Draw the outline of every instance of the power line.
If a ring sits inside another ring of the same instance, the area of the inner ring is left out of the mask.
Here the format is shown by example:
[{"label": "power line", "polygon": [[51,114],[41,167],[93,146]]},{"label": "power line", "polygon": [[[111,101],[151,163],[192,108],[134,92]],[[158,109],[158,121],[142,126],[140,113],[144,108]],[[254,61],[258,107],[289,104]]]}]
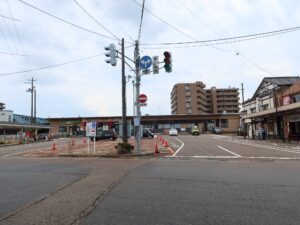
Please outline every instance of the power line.
[{"label": "power line", "polygon": [[[277,30],[268,32],[265,32],[247,35],[240,36],[236,36],[227,38],[214,39],[198,41],[179,42],[175,42],[155,43],[141,43],[141,45],[178,45],[189,44],[206,43],[213,42],[226,41],[240,39],[243,39],[235,41],[237,42],[245,40],[257,39],[271,36],[280,35],[280,34],[292,32],[297,31],[300,29],[300,26],[295,26],[297,27],[292,27],[284,29]],[[233,42],[222,42],[225,43],[235,43]],[[215,43],[211,45],[214,45],[219,43]]]},{"label": "power line", "polygon": [[84,61],[101,56],[104,53],[100,54],[99,54],[82,58],[77,59],[61,63],[53,65],[47,66],[36,68],[21,71],[5,73],[0,74],[0,76],[3,76],[12,75],[26,73],[40,70],[44,70],[47,69],[61,66],[78,62]]},{"label": "power line", "polygon": [[18,19],[17,19],[9,17],[2,15],[0,15],[0,17],[11,20],[19,22],[22,22]]},{"label": "power line", "polygon": [[30,55],[24,54],[14,53],[4,52],[0,52],[0,55],[5,55],[18,56],[28,57]]},{"label": "power line", "polygon": [[121,40],[115,35],[108,29],[104,26],[94,17],[81,5],[75,0],[72,1],[84,12],[92,19],[100,26],[106,31],[118,40]]},{"label": "power line", "polygon": [[[164,20],[160,17],[153,13],[149,10],[146,8],[143,9],[148,12],[148,13],[162,22],[173,29],[174,30],[183,35],[193,40],[197,40],[195,38],[185,33],[177,28],[166,21]],[[134,3],[140,7],[144,7],[142,5],[135,0],[132,0]]]},{"label": "power line", "polygon": [[109,17],[110,21],[114,23],[118,29],[122,30],[124,34],[125,33],[132,41],[136,41],[132,38],[134,37],[131,37],[123,27],[118,25],[115,20],[114,17],[108,15],[99,5],[95,0],[92,0],[95,6],[107,17]]},{"label": "power line", "polygon": [[139,42],[141,37],[141,33],[143,18],[144,10],[145,6],[144,8],[145,4],[145,0],[143,0],[142,7],[141,17],[140,22],[139,31],[138,36],[138,40]]},{"label": "power line", "polygon": [[[180,30],[166,21],[162,19],[162,18],[151,12],[151,11],[144,7],[144,10],[148,12],[148,13],[156,18],[165,24],[170,27],[174,30],[183,35],[195,41],[197,41],[197,39],[191,36]],[[232,52],[232,51],[224,49],[218,48],[213,46],[209,46],[212,48],[223,51],[228,52]],[[143,7],[143,5],[139,4],[137,1],[133,0],[132,0],[134,3],[141,7]]]},{"label": "power line", "polygon": [[115,40],[119,40],[118,39],[108,36],[104,35],[94,31],[88,29],[75,24],[64,19],[58,17],[37,7],[26,2],[22,0],[17,0],[20,2],[34,9],[43,13],[60,21],[77,28],[93,34],[109,39]]}]

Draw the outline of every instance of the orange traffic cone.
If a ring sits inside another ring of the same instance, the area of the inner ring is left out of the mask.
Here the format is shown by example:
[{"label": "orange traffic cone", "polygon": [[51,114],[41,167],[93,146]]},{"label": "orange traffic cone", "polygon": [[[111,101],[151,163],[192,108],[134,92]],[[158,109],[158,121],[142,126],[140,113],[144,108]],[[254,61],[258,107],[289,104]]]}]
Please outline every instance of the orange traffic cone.
[{"label": "orange traffic cone", "polygon": [[168,141],[166,140],[164,144],[164,147],[168,147]]},{"label": "orange traffic cone", "polygon": [[155,153],[160,153],[158,149],[158,146],[156,142],[155,149]]},{"label": "orange traffic cone", "polygon": [[57,150],[56,145],[54,142],[51,149],[53,151]]}]

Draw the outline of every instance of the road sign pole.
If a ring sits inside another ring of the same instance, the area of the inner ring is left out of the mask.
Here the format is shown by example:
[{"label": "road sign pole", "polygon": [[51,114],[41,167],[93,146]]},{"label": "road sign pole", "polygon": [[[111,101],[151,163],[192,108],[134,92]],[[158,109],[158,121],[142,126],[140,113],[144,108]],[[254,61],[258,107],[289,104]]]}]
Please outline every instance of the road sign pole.
[{"label": "road sign pole", "polygon": [[140,71],[140,64],[139,47],[139,43],[137,40],[135,43],[134,59],[135,63],[136,75],[136,116],[138,121],[139,121],[136,131],[136,137],[137,147],[136,145],[137,153],[140,154],[141,154],[141,126],[140,128],[141,120],[141,115],[139,98],[140,92],[140,82],[141,78]]}]

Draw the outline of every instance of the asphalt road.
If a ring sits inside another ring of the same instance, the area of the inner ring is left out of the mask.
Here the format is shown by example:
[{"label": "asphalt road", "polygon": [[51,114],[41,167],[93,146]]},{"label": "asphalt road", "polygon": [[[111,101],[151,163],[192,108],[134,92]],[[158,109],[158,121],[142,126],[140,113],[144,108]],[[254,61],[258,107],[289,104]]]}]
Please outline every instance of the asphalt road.
[{"label": "asphalt road", "polygon": [[198,136],[188,136],[168,137],[170,145],[174,149],[175,153],[174,152],[173,157],[210,158],[233,158],[256,159],[264,158],[267,159],[300,159],[300,146],[288,144],[275,143],[271,143],[264,141],[258,141],[248,140],[233,138],[229,136],[217,135],[202,135]]},{"label": "asphalt road", "polygon": [[134,224],[143,225],[153,224],[158,225],[217,225],[221,224],[274,225],[300,224],[300,181],[299,177],[300,165],[297,161],[273,161],[275,162],[235,160],[222,161],[218,160],[194,159],[183,160],[177,158],[171,159],[155,160],[143,165],[132,171],[107,195],[97,202],[97,206],[88,217],[79,224],[90,225],[95,224],[102,225],[130,225]]},{"label": "asphalt road", "polygon": [[198,137],[187,136],[167,137],[174,151],[173,155],[163,158],[158,157],[145,159],[85,159],[63,158],[23,158],[16,155],[0,158],[0,225],[21,225],[94,224],[116,225],[131,224],[195,225],[202,224],[231,224],[296,225],[300,224],[300,184],[299,173],[300,169],[299,146],[293,145],[244,140],[217,135],[202,135]]}]

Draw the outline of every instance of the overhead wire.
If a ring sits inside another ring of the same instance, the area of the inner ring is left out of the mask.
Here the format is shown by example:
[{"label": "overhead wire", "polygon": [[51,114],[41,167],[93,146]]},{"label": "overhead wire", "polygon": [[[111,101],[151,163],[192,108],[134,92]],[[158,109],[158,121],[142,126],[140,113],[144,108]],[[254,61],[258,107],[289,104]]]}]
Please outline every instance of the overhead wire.
[{"label": "overhead wire", "polygon": [[284,29],[277,30],[266,32],[259,33],[246,35],[230,37],[226,38],[212,39],[208,40],[194,41],[190,41],[174,42],[154,43],[141,43],[141,45],[156,45],[160,46],[171,45],[178,45],[191,44],[204,43],[217,42],[233,40],[239,39],[246,40],[254,39],[262,38],[272,36],[279,35],[285,33],[294,32],[299,30],[300,28],[300,26],[294,26],[296,27],[292,27]]},{"label": "overhead wire", "polygon": [[131,37],[125,29],[117,23],[116,22],[113,16],[109,16],[105,10],[103,10],[95,0],[92,0],[95,6],[107,17],[109,17],[110,21],[114,23],[115,26],[125,34],[134,42],[136,40],[132,38],[134,37]]},{"label": "overhead wire", "polygon": [[[177,0],[182,6],[183,7],[191,13],[196,19],[202,23],[207,27],[214,33],[218,36],[222,37],[221,36],[215,29],[213,29],[211,25],[195,13],[188,7],[181,1],[183,0]],[[245,61],[258,69],[264,72],[264,73],[271,74],[270,72],[253,62],[253,60],[252,60],[239,50],[234,52],[236,53],[236,55],[242,56]],[[204,13],[208,14],[208,17],[214,19],[214,17],[210,15],[208,13],[207,10],[202,7],[197,1],[193,0],[192,0],[199,8],[203,10]],[[230,37],[232,35],[223,28],[224,33],[229,34]],[[247,48],[242,45],[240,46],[243,47],[245,51],[248,51]],[[215,21],[218,25],[219,27],[223,27],[216,21]]]},{"label": "overhead wire", "polygon": [[86,14],[94,21],[102,28],[106,31],[111,35],[117,39],[118,40],[120,40],[120,38],[115,35],[107,28],[103,25],[94,17],[81,5],[75,0],[72,1]]},{"label": "overhead wire", "polygon": [[37,7],[22,0],[17,0],[20,2],[32,8],[49,16],[56,19],[69,25],[85,31],[101,37],[114,40],[119,40],[114,37],[112,37],[102,34],[99,33],[83,27],[75,24],[66,20],[56,16]]},{"label": "overhead wire", "polygon": [[[176,49],[177,48],[187,48],[202,47],[213,46],[218,45],[229,44],[241,42],[252,40],[264,38],[277,35],[279,34],[274,34],[272,35],[267,35],[255,37],[251,37],[244,39],[240,39],[228,41],[218,42],[206,44],[201,44],[187,45],[183,45],[175,46],[169,45]],[[162,47],[144,47],[144,49],[165,49]],[[279,33],[281,34],[291,32],[293,31],[287,31],[285,32]]]},{"label": "overhead wire", "polygon": [[20,20],[15,18],[9,17],[2,15],[0,15],[0,17],[10,20],[11,20],[15,21],[20,22]]},{"label": "overhead wire", "polygon": [[[166,20],[163,19],[146,8],[144,7],[144,10],[154,17],[161,21],[161,22],[165,24],[174,30],[182,35],[187,37],[192,40],[196,41],[198,40],[194,37],[182,31],[166,21]],[[219,50],[228,52],[229,50],[224,49],[215,47],[214,46],[210,46],[213,48]],[[134,3],[140,7],[143,7],[142,5],[135,0],[132,0]]]},{"label": "overhead wire", "polygon": [[102,54],[99,54],[91,56],[81,58],[65,62],[52,65],[40,67],[26,70],[19,71],[13,72],[4,73],[0,73],[0,76],[5,76],[19,74],[31,72],[40,70],[44,70],[47,69],[61,66],[70,64],[79,62],[88,60],[94,58],[104,55],[104,53],[100,53]]},{"label": "overhead wire", "polygon": [[6,55],[17,56],[28,57],[29,55],[22,54],[16,53],[4,52],[0,52],[0,55]]}]

